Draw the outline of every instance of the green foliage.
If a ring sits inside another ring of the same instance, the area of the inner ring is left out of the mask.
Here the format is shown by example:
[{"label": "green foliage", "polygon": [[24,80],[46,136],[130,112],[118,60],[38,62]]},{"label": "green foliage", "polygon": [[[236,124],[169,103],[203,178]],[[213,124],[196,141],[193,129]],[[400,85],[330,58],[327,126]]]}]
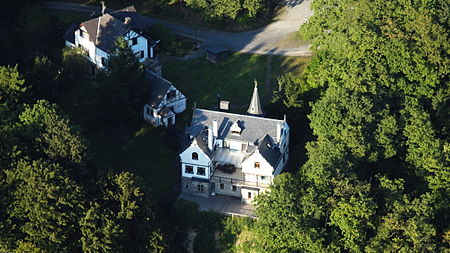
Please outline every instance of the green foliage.
[{"label": "green foliage", "polygon": [[109,55],[105,77],[99,77],[100,84],[98,95],[100,108],[102,117],[107,120],[118,119],[126,119],[135,118],[141,115],[142,106],[147,98],[148,94],[148,83],[143,80],[143,74],[144,68],[135,55],[127,41],[122,37],[118,37],[115,42],[116,48],[114,52]]},{"label": "green foliage", "polygon": [[416,199],[410,200],[407,196],[403,196],[396,200],[388,207],[389,211],[382,219],[377,231],[376,235],[370,242],[366,248],[366,252],[432,252],[436,251],[436,242],[434,241],[436,234],[436,230],[432,223],[433,214],[433,206],[432,199],[430,194],[425,194]]},{"label": "green foliage", "polygon": [[223,230],[219,237],[219,247],[222,252],[239,252],[245,249],[246,245],[237,245],[237,240],[240,235],[243,231],[248,231],[251,227],[254,221],[250,218],[243,217],[229,217],[225,219],[224,218],[223,222]]},{"label": "green foliage", "polygon": [[85,51],[81,48],[75,48],[65,47],[62,51],[62,60],[64,68],[64,74],[67,75],[74,75],[78,77],[82,76],[83,74],[87,73],[88,68],[89,66],[89,62],[86,58],[87,52]]},{"label": "green foliage", "polygon": [[27,79],[26,77],[27,82],[31,84],[31,89],[34,97],[39,98],[47,99],[53,97],[56,86],[56,80],[58,73],[57,66],[53,63],[51,61],[48,57],[44,56],[38,56],[34,58],[33,67],[32,65],[31,70],[27,75]]},{"label": "green foliage", "polygon": [[27,87],[24,85],[25,81],[21,77],[17,69],[17,65],[14,67],[7,66],[9,67],[0,66],[0,101],[1,111],[2,119],[9,113],[18,109],[20,105],[24,100],[26,95]]},{"label": "green foliage", "polygon": [[263,0],[214,0],[210,1],[202,0],[183,0],[189,7],[202,10],[205,14],[211,18],[216,19],[220,19],[227,18],[236,19],[240,15],[244,15],[250,17],[254,17],[262,9],[263,5]]},{"label": "green foliage", "polygon": [[278,90],[274,91],[273,98],[274,96],[274,101],[278,102],[282,102],[287,108],[297,108],[302,106],[302,102],[300,101],[300,97],[307,89],[304,84],[303,80],[299,77],[290,72],[290,73],[278,77]]},{"label": "green foliage", "polygon": [[[315,15],[300,29],[309,39],[313,39],[314,58],[302,76],[295,76],[283,82],[300,80],[325,90],[320,98],[311,104],[310,125],[318,140],[307,143],[308,159],[297,175],[280,176],[276,179],[270,193],[263,194],[258,201],[258,211],[259,217],[253,230],[263,242],[253,249],[268,252],[322,252],[427,252],[448,251],[448,228],[450,207],[447,197],[450,177],[447,108],[449,100],[448,85],[450,70],[448,19],[450,20],[448,4],[441,0],[400,2],[375,0],[356,0],[336,1],[318,0],[311,3]],[[290,100],[276,94],[288,106],[296,101],[301,85],[299,81],[287,93]]]},{"label": "green foliage", "polygon": [[389,158],[396,154],[398,145],[395,140],[399,132],[396,121],[389,104],[390,98],[387,96],[382,97],[378,95],[356,92],[340,87],[329,87],[322,98],[313,106],[311,115],[309,116],[314,133],[320,138],[333,139],[346,145],[351,150],[352,154],[355,158],[369,161],[375,161],[381,158]]},{"label": "green foliage", "polygon": [[50,21],[48,17],[43,11],[40,6],[37,4],[29,6],[24,7],[19,15],[19,25],[17,29],[18,36],[20,37],[20,42],[22,47],[26,52],[31,53],[38,52],[45,53],[49,51],[48,45],[50,41],[51,35],[51,25]]},{"label": "green foliage", "polygon": [[[77,250],[78,246],[78,215],[82,208],[82,195],[80,187],[73,181],[67,177],[64,170],[60,165],[48,163],[41,160],[31,162],[19,161],[15,170],[7,171],[8,179],[10,184],[15,184],[16,188],[13,195],[14,199],[10,212],[11,219],[14,219],[20,232],[24,234],[24,240],[28,242],[43,251],[64,252]],[[19,247],[25,247],[22,243]],[[20,235],[17,230],[16,236]]]},{"label": "green foliage", "polygon": [[407,138],[405,143],[407,147],[406,161],[410,162],[417,168],[416,173],[424,177],[428,180],[430,188],[443,190],[448,192],[450,188],[450,143],[445,140],[437,138],[428,113],[424,109],[420,104],[417,99],[411,98],[407,98],[404,111],[403,112],[403,116],[406,123],[404,131],[405,137]]},{"label": "green foliage", "polygon": [[156,23],[152,25],[147,27],[146,28],[145,33],[151,37],[160,41],[158,45],[159,45],[160,49],[166,53],[179,57],[186,55],[191,50],[193,45],[191,40],[182,39],[169,30],[167,27],[160,23]]},{"label": "green foliage", "polygon": [[27,105],[25,109],[19,116],[20,122],[19,132],[28,143],[27,147],[23,147],[28,153],[34,157],[38,157],[44,155],[53,161],[61,163],[65,165],[69,164],[79,164],[83,162],[86,156],[86,147],[84,138],[81,135],[80,130],[70,124],[66,116],[61,112],[56,104],[51,104],[44,100],[40,100],[31,107]]},{"label": "green foliage", "polygon": [[156,228],[156,223],[151,204],[145,196],[144,190],[139,178],[128,172],[124,172],[116,175],[111,175],[101,181],[101,193],[96,201],[91,203],[80,223],[82,235],[81,239],[83,251],[88,252],[121,252],[126,251],[135,252],[139,252],[144,250],[152,252],[162,252],[165,247],[163,235]]}]

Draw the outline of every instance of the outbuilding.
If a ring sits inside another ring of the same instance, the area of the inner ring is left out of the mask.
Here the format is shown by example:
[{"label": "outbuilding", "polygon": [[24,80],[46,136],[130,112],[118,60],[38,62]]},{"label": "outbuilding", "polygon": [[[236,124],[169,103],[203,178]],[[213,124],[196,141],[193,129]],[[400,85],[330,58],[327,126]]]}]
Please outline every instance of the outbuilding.
[{"label": "outbuilding", "polygon": [[206,59],[213,63],[219,63],[225,60],[227,56],[228,56],[230,52],[229,50],[218,45],[214,45],[216,46],[211,46],[205,49],[206,53]]}]

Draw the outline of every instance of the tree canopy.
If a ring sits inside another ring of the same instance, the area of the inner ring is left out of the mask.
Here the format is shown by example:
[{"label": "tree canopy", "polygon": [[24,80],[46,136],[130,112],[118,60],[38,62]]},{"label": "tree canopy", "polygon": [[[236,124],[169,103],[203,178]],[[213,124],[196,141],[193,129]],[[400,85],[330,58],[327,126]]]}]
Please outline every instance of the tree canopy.
[{"label": "tree canopy", "polygon": [[315,54],[307,70],[300,76],[280,79],[280,97],[286,107],[292,106],[292,101],[296,101],[296,91],[303,89],[301,83],[292,81],[304,79],[303,84],[313,83],[322,89],[320,97],[311,104],[310,126],[317,139],[306,144],[308,159],[297,174],[279,176],[269,192],[261,195],[258,201],[258,220],[254,232],[261,237],[262,249],[272,252],[290,251],[311,252],[428,252],[448,250],[449,217],[446,213],[450,212],[449,189],[450,168],[448,120],[442,106],[448,103],[450,63],[450,45],[449,30],[450,10],[448,4],[441,0],[423,1],[327,1],[317,0],[312,3],[314,15],[301,29],[307,38],[313,40],[312,48]]}]

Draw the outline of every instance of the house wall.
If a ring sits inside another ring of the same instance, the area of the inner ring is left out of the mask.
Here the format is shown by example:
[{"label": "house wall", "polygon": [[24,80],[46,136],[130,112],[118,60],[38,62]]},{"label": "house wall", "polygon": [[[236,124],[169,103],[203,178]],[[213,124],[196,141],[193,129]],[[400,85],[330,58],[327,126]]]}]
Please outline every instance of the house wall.
[{"label": "house wall", "polygon": [[168,95],[166,94],[158,107],[159,108],[165,105],[165,106],[169,107],[173,107],[173,111],[176,113],[180,113],[186,110],[186,97],[178,90],[172,85],[171,86],[168,91],[168,93],[171,91],[175,90],[176,92],[176,97],[169,100],[168,97]]},{"label": "house wall", "polygon": [[[272,176],[274,169],[262,156],[259,152],[255,152],[242,163],[242,173],[247,174],[253,175],[268,176],[268,177]],[[259,168],[255,168],[255,162],[259,162],[260,167]],[[253,179],[250,176],[249,179]],[[250,181],[253,182],[257,182],[255,181]]]},{"label": "house wall", "polygon": [[[195,181],[190,178],[185,177],[181,177],[181,191],[187,193],[201,196],[205,197],[209,197],[210,193],[210,183],[204,182]],[[201,186],[203,187],[198,187]]]},{"label": "house wall", "polygon": [[[148,49],[148,39],[142,36],[138,33],[132,30],[128,32],[125,37],[128,38],[130,38],[129,43],[130,46],[134,53],[136,53],[140,51],[144,51],[144,57],[139,60],[140,62],[144,62],[146,58],[149,58],[149,55],[150,53]],[[137,37],[137,43],[136,45],[132,45],[132,43],[131,38],[135,38],[133,37]]]},{"label": "house wall", "polygon": [[[214,183],[214,190],[210,189],[213,191],[217,194],[228,195],[230,196],[241,197],[241,186],[238,185],[239,181],[228,179],[222,178],[220,179],[216,177],[212,177],[211,179],[211,183]],[[233,185],[237,186],[235,191],[233,191]],[[223,184],[223,189],[221,189],[221,184]]]},{"label": "house wall", "polygon": [[[242,198],[241,196],[241,201],[247,204],[253,204],[256,196],[259,195],[260,189],[254,188],[249,188],[243,187],[241,188],[241,192]],[[249,193],[251,194],[250,199],[249,197]]]},{"label": "house wall", "polygon": [[[194,176],[195,177],[199,178],[208,179],[210,178],[211,172],[210,165],[211,161],[208,156],[204,153],[202,149],[192,144],[192,145],[185,150],[185,151],[180,154],[181,166],[181,175],[184,177],[190,178]],[[186,165],[193,166],[193,174],[185,173],[185,167]],[[205,168],[205,175],[198,175],[197,173],[198,167],[202,167]],[[192,160],[192,153],[195,152],[198,154],[198,160]]]},{"label": "house wall", "polygon": [[[101,62],[101,58],[103,57],[107,59],[110,55],[108,53],[100,49],[95,46],[94,42],[90,41],[86,29],[83,27],[81,27],[75,31],[75,46],[80,46],[85,49],[88,53],[88,59],[92,62],[97,65],[98,68],[104,68]],[[132,50],[136,53],[140,51],[144,51],[144,57],[138,61],[143,62],[149,57],[148,47],[147,46],[148,40],[144,37],[133,31],[131,31],[124,37],[129,38],[138,36],[138,40],[136,45],[131,46],[131,39],[129,42]],[[83,37],[80,36],[80,28],[85,32]]]},{"label": "house wall", "polygon": [[[147,104],[145,104],[143,108],[143,117],[145,121],[155,126],[157,126],[161,125],[161,119],[156,113],[153,109],[152,107]],[[146,113],[149,112],[151,113]]]},{"label": "house wall", "polygon": [[[87,51],[88,55],[88,59],[95,64],[96,64],[95,59],[95,47],[94,43],[89,40],[89,36],[85,28],[83,27],[79,27],[81,28],[76,30],[75,31],[75,46],[80,47]],[[81,37],[80,34],[80,29],[83,30],[84,32],[84,37]]]}]

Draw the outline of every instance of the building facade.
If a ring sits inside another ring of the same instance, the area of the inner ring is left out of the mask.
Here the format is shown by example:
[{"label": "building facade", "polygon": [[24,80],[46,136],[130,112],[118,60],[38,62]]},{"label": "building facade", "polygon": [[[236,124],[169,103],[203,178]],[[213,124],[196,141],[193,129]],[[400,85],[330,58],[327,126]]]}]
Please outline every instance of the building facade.
[{"label": "building facade", "polygon": [[187,132],[191,139],[189,146],[180,154],[181,168],[181,184],[183,192],[207,197],[211,195],[220,194],[238,197],[245,203],[251,203],[258,194],[268,189],[275,176],[281,173],[288,160],[289,152],[289,127],[285,119],[281,120],[265,118],[259,100],[256,84],[247,115],[237,114],[226,112],[198,109],[194,110],[192,122]]},{"label": "building facade", "polygon": [[170,82],[152,71],[145,69],[145,79],[150,87],[149,101],[144,105],[143,112],[143,119],[154,126],[163,126],[168,127],[175,124],[176,114],[183,112],[186,108],[187,97],[183,94]]},{"label": "building facade", "polygon": [[119,37],[123,37],[129,44],[132,50],[142,63],[149,59],[154,58],[156,53],[157,42],[143,34],[144,26],[134,7],[132,6],[120,10],[109,13],[102,13],[99,17],[83,22],[77,26],[70,26],[65,35],[66,46],[83,48],[87,52],[87,57],[94,66],[99,69],[105,68],[110,54],[115,48],[115,40]]}]

